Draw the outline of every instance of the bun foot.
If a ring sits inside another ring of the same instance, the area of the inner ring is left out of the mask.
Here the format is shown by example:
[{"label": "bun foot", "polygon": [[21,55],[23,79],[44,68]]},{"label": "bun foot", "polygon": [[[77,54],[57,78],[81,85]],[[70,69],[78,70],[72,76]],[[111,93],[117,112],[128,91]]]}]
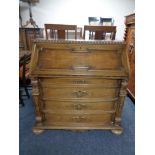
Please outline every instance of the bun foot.
[{"label": "bun foot", "polygon": [[75,132],[86,132],[90,130],[78,129],[73,129],[70,131]]},{"label": "bun foot", "polygon": [[34,134],[38,135],[44,132],[44,130],[42,129],[33,128],[32,130]]},{"label": "bun foot", "polygon": [[117,135],[121,135],[123,133],[123,129],[114,129],[110,131],[112,132],[112,133]]}]

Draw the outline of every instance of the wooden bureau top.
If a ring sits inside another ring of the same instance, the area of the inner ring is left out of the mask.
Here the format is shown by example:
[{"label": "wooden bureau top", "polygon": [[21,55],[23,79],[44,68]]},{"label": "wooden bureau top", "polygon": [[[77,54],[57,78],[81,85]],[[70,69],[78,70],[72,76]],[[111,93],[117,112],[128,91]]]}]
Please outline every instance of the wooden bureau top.
[{"label": "wooden bureau top", "polygon": [[95,40],[57,40],[52,40],[38,39],[34,41],[34,46],[32,54],[31,63],[31,70],[30,72],[31,76],[36,77],[58,76],[63,75],[76,76],[80,75],[89,76],[96,76],[120,78],[124,78],[128,79],[130,71],[129,70],[129,66],[128,59],[126,51],[126,46],[125,42],[121,41]]},{"label": "wooden bureau top", "polygon": [[78,39],[80,40],[76,39],[78,40],[72,39],[47,39],[49,40],[42,38],[37,38],[39,39],[35,39],[34,42],[35,43],[40,44],[47,43],[45,44],[51,43],[55,43],[59,44],[64,43],[79,44],[79,43],[82,44],[116,44],[114,45],[118,44],[122,44],[125,45],[125,42],[118,40],[90,40]]},{"label": "wooden bureau top", "polygon": [[125,16],[125,24],[128,25],[135,24],[135,13]]}]

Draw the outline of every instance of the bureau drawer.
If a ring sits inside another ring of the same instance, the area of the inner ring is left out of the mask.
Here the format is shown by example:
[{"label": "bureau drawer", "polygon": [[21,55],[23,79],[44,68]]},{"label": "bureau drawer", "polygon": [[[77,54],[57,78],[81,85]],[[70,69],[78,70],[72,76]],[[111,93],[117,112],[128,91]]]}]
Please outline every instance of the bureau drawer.
[{"label": "bureau drawer", "polygon": [[75,78],[77,77],[72,78],[66,77],[51,77],[49,78],[40,78],[41,85],[44,86],[55,85],[59,84],[66,85],[81,85],[79,84],[86,85],[90,85],[88,86],[95,85],[102,85],[104,88],[104,86],[107,87],[119,87],[120,85],[120,80],[109,79],[99,78],[91,78],[83,77],[79,77]]},{"label": "bureau drawer", "polygon": [[96,98],[109,99],[113,98],[112,99],[118,96],[118,88],[114,88],[112,87],[108,88],[98,87],[86,87],[82,86],[72,87],[68,86],[64,87],[58,86],[51,86],[47,87],[42,87],[42,91],[43,99],[54,98],[54,99],[58,98],[75,99]]},{"label": "bureau drawer", "polygon": [[53,114],[45,113],[45,121],[48,125],[49,122],[49,124],[58,122],[69,123],[67,122],[74,123],[101,123],[99,122],[104,123],[108,123],[114,121],[112,120],[113,118],[113,114],[109,113],[103,114]]},{"label": "bureau drawer", "polygon": [[62,69],[78,71],[81,70],[107,70],[111,69],[118,70],[122,67],[122,63],[121,54],[119,51],[120,50],[105,50],[97,49],[99,50],[93,49],[84,48],[82,49],[41,49],[43,50],[39,52],[38,63],[38,67],[41,69]]},{"label": "bureau drawer", "polygon": [[86,102],[79,100],[81,101],[58,101],[52,100],[54,101],[49,100],[45,100],[44,103],[44,109],[55,111],[56,110],[60,111],[67,110],[79,110],[77,111],[86,110],[99,110],[110,111],[115,110],[115,108],[117,100],[112,101],[108,100],[110,101],[95,101],[93,102],[92,100],[88,101],[84,101]]}]

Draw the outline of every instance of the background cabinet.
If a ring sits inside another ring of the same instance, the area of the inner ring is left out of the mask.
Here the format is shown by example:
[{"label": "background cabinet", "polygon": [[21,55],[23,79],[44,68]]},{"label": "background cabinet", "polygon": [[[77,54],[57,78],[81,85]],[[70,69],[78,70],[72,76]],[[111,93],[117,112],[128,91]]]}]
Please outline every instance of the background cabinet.
[{"label": "background cabinet", "polygon": [[33,39],[39,38],[43,38],[43,28],[19,28],[19,46],[20,50],[32,50],[33,43]]},{"label": "background cabinet", "polygon": [[128,83],[128,93],[132,100],[135,101],[135,14],[131,14],[125,17],[125,23],[126,27],[124,39],[125,40],[127,44],[127,48],[130,66],[130,72],[131,74],[130,79]]}]

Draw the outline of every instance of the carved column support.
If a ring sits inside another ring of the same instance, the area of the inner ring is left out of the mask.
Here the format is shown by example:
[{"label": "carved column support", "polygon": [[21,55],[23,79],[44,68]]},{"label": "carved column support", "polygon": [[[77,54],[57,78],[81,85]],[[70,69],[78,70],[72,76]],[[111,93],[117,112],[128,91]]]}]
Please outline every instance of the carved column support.
[{"label": "carved column support", "polygon": [[119,96],[117,109],[116,110],[115,125],[116,126],[120,126],[121,124],[121,115],[124,104],[124,102],[127,92],[127,88],[128,82],[126,80],[122,80],[121,85]]},{"label": "carved column support", "polygon": [[35,104],[35,108],[36,118],[36,125],[41,125],[42,123],[43,117],[42,119],[41,104],[41,100],[39,94],[40,96],[39,85],[38,78],[31,78],[32,88],[33,103]]},{"label": "carved column support", "polygon": [[124,41],[126,41],[127,37],[128,30],[126,26],[124,34]]}]

